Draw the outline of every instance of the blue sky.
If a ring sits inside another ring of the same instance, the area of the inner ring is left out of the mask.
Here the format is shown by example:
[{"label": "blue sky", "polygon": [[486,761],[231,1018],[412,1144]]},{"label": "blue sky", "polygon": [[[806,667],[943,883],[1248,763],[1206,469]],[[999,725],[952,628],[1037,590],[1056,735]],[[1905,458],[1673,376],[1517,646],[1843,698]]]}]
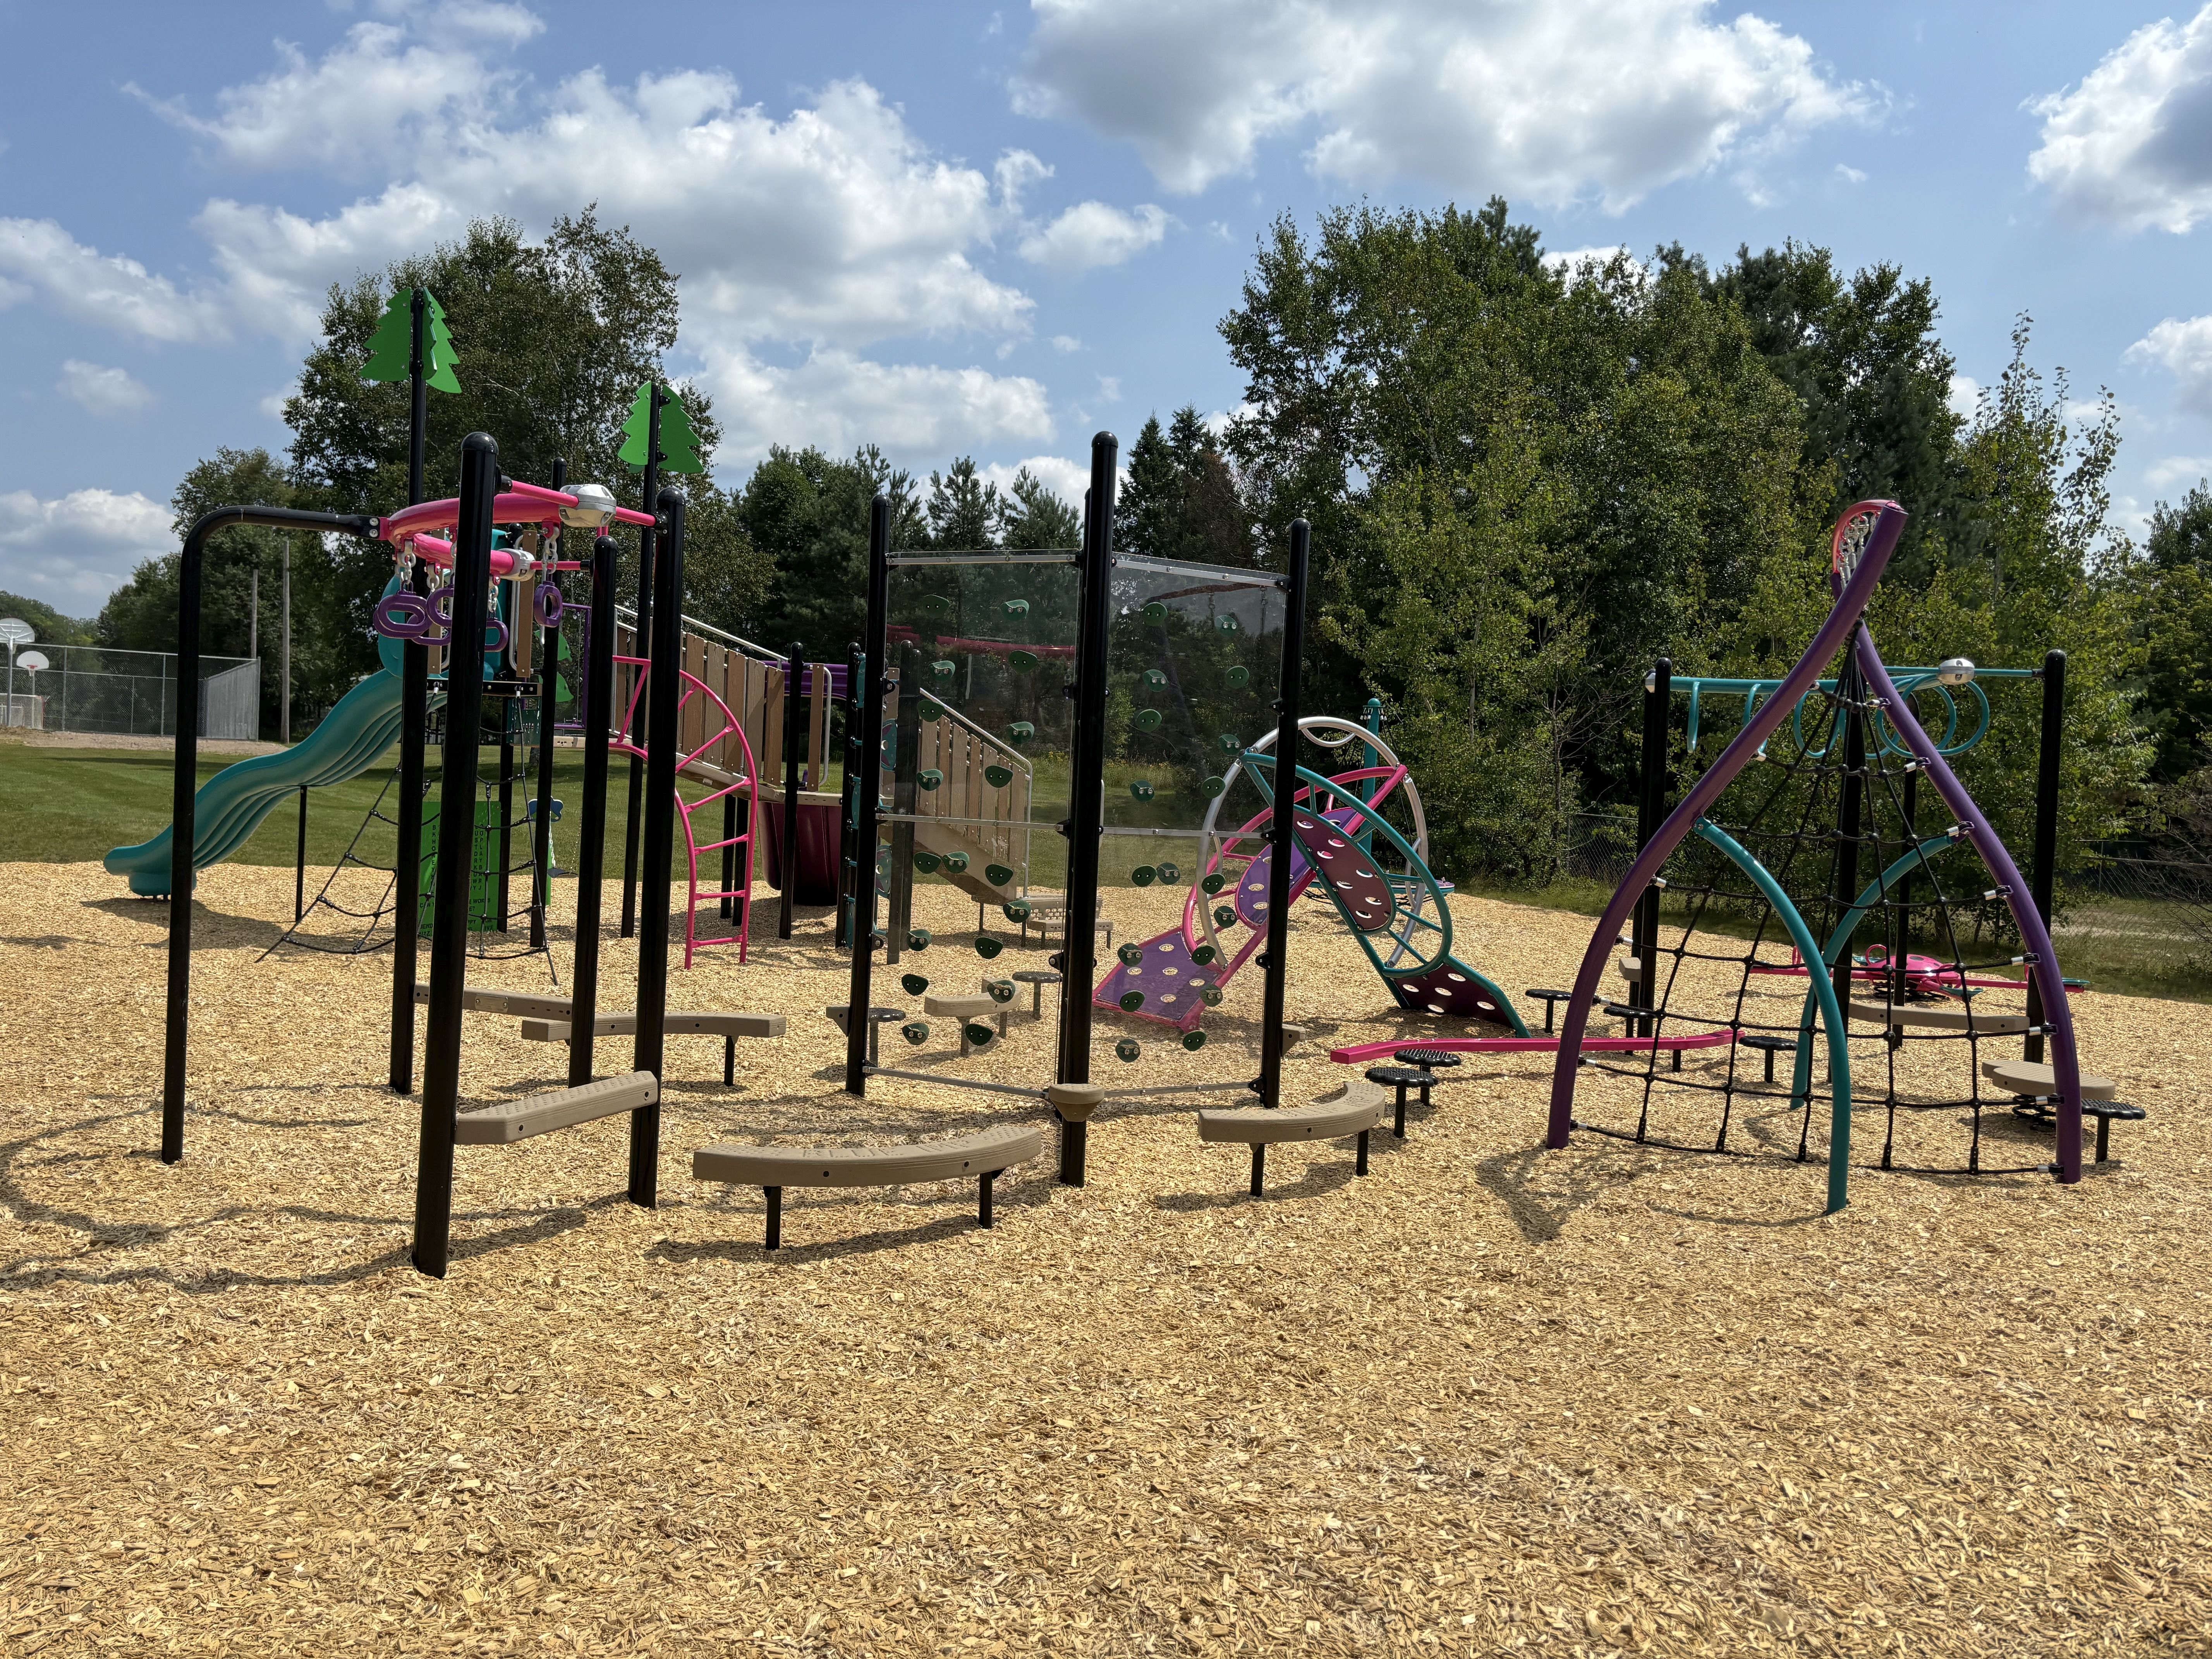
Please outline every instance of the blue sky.
[{"label": "blue sky", "polygon": [[1794,237],[1934,279],[1961,376],[1986,386],[2002,368],[2014,313],[2033,313],[2037,362],[2069,369],[2078,398],[2111,386],[2124,415],[2115,520],[2125,530],[2212,468],[2212,301],[2202,274],[2212,210],[2212,7],[1762,3],[1750,12],[1672,0],[1044,0],[1032,5],[583,5],[508,3],[43,6],[0,0],[0,52],[19,68],[0,114],[0,343],[14,371],[0,403],[0,586],[88,615],[138,560],[168,547],[167,497],[185,469],[219,446],[283,445],[277,405],[307,344],[325,287],[501,211],[534,229],[590,200],[660,248],[684,276],[684,333],[677,363],[715,394],[728,483],[770,442],[875,443],[922,470],[966,453],[1006,476],[1024,461],[1072,493],[1088,436],[1192,401],[1211,414],[1236,407],[1243,388],[1215,334],[1268,222],[1355,199],[1426,207],[1504,194],[1555,252],[1679,241],[1716,259]]}]

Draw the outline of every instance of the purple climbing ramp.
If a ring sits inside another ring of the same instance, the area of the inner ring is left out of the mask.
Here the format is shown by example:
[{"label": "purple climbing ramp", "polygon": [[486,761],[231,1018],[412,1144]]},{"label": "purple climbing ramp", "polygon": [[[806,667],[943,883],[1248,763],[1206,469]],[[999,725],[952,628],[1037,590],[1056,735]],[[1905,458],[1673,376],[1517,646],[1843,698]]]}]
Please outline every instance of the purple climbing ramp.
[{"label": "purple climbing ramp", "polygon": [[1400,1005],[1407,1009],[1462,1018],[1478,1018],[1509,1025],[1514,1023],[1509,1014],[1473,972],[1455,958],[1448,956],[1443,963],[1421,974],[1386,981]]}]

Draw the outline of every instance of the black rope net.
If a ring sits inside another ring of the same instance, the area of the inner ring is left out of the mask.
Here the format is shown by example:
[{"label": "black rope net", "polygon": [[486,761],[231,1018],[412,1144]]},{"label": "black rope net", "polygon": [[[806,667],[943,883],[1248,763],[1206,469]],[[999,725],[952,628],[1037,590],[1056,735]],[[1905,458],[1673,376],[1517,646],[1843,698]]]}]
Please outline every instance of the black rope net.
[{"label": "black rope net", "polygon": [[[1971,844],[1956,836],[1940,798],[1905,751],[1856,670],[1809,693],[1667,862],[1622,939],[1603,1016],[1619,1024],[1591,1032],[1613,1046],[1588,1043],[1575,1113],[1578,1127],[1626,1140],[1688,1152],[1827,1162],[1834,1112],[1828,1041],[1810,976],[1829,980],[1849,1032],[1851,1163],[1917,1173],[1990,1175],[2043,1171],[2051,1156],[2035,1127],[1984,1074],[1987,1062],[2017,1058],[2027,1025],[2025,983],[2014,980],[2003,908]],[[1816,951],[1826,951],[1847,924],[1850,939],[1827,966],[1802,946],[1783,905],[1795,911]],[[1778,890],[1771,893],[1745,865],[1754,860]]]},{"label": "black rope net", "polygon": [[[479,775],[471,855],[469,954],[477,960],[504,960],[543,954],[553,962],[546,945],[531,941],[550,938],[550,911],[540,926],[532,913],[549,897],[534,856],[537,772],[535,750],[517,742],[500,748],[504,762],[489,778]],[[322,954],[358,956],[389,949],[397,937],[397,852],[401,804],[398,769],[395,764],[342,856],[295,921],[263,955],[288,945]],[[438,769],[426,763],[422,794],[414,808],[422,824],[422,872],[417,933],[426,945],[437,864]],[[517,698],[507,704],[511,732],[526,704]]]}]

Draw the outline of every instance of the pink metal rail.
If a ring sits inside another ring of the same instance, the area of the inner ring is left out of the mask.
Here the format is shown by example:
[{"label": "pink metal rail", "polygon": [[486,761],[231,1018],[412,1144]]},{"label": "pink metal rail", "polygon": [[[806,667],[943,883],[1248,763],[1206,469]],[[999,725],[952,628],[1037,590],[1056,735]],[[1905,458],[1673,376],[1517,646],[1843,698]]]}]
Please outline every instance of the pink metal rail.
[{"label": "pink metal rail", "polygon": [[[691,967],[696,950],[733,942],[738,945],[740,963],[746,961],[752,878],[754,813],[747,812],[745,829],[736,836],[702,842],[693,823],[696,815],[735,796],[756,802],[757,771],[753,750],[739,721],[717,694],[690,672],[679,670],[684,687],[678,710],[678,730],[682,730],[684,711],[695,697],[704,697],[720,717],[721,726],[694,749],[678,753],[676,800],[687,845],[689,893],[685,925],[684,969]],[[610,739],[609,750],[643,757],[645,751],[629,739],[651,668],[647,658],[617,655],[613,661],[635,670],[634,682],[619,726]],[[702,890],[699,874],[700,856],[738,848],[736,887]],[[741,773],[714,768],[730,781],[717,784],[692,769],[713,766],[700,757],[734,735],[744,757]],[[731,934],[698,938],[696,921],[702,904],[718,904],[730,901],[737,929]],[[710,787],[695,799],[686,800],[684,787],[687,775]]]}]

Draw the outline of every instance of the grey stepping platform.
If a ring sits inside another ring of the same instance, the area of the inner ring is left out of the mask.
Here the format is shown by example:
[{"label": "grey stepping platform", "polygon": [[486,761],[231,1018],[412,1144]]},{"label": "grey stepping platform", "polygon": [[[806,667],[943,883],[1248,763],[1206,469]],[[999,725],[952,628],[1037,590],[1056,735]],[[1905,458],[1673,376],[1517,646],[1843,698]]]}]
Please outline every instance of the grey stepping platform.
[{"label": "grey stepping platform", "polygon": [[1954,1005],[1935,1006],[1876,1002],[1854,1000],[1849,1003],[1849,1018],[1878,1024],[1893,1030],[1911,1027],[1945,1031],[1972,1032],[1977,1036],[2015,1035],[2027,1032],[2029,1024],[2025,1014],[1983,1013],[1966,1006]]},{"label": "grey stepping platform", "polygon": [[978,1223],[986,1229],[992,1225],[992,1183],[1000,1172],[1037,1157],[1042,1145],[1040,1132],[1033,1127],[1006,1126],[944,1140],[881,1146],[832,1147],[814,1146],[763,1147],[723,1143],[700,1149],[693,1154],[693,1178],[762,1188],[767,1199],[766,1249],[781,1248],[781,1195],[784,1188],[891,1186],[972,1176],[978,1180]]},{"label": "grey stepping platform", "polygon": [[1260,1197],[1263,1190],[1266,1146],[1285,1142],[1357,1137],[1356,1176],[1368,1173],[1368,1134],[1382,1120],[1387,1100],[1382,1089],[1364,1080],[1352,1080],[1336,1095],[1303,1106],[1273,1109],[1259,1107],[1205,1110],[1198,1114],[1200,1142],[1250,1145],[1252,1151],[1250,1194]]},{"label": "grey stepping platform", "polygon": [[470,1146],[508,1145],[533,1136],[614,1115],[656,1103],[659,1093],[659,1082],[650,1072],[635,1072],[581,1085],[542,1093],[458,1114],[455,1121],[455,1144]]}]

